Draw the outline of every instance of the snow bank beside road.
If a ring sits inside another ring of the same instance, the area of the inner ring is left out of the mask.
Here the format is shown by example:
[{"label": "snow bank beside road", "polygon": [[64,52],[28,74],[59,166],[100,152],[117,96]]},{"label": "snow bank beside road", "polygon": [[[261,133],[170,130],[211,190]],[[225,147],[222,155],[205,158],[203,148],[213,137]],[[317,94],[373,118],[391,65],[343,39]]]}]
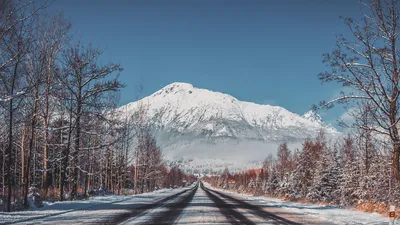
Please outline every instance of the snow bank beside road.
[{"label": "snow bank beside road", "polygon": [[[248,201],[250,203],[259,205],[271,208],[276,208],[293,212],[303,217],[312,217],[318,219],[323,224],[328,224],[349,225],[356,224],[379,225],[387,225],[389,221],[388,217],[385,217],[377,213],[369,213],[348,209],[344,209],[339,207],[318,205],[314,204],[305,204],[287,201],[283,201],[279,199],[241,194],[226,190],[213,187],[209,184],[204,182],[204,185],[208,188],[228,194],[234,197]],[[268,208],[266,209],[268,212]]]}]

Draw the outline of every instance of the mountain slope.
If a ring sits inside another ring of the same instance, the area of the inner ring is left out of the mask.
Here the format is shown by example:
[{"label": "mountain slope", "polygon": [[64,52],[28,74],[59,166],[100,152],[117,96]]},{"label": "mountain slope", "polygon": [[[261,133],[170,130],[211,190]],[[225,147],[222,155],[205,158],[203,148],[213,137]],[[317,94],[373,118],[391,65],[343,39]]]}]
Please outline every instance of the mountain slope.
[{"label": "mountain slope", "polygon": [[329,136],[335,136],[339,134],[332,126],[324,124],[319,116],[311,111],[302,116],[291,112],[279,106],[263,105],[241,101],[229,95],[204,89],[197,88],[187,83],[172,83],[140,101],[131,103],[121,107],[120,110],[132,114],[138,111],[140,105],[144,106],[147,116],[147,121],[156,133],[157,137],[163,148],[176,153],[174,155],[194,153],[200,145],[206,145],[202,149],[212,146],[217,149],[212,152],[217,154],[219,145],[229,143],[239,144],[247,142],[255,143],[275,143],[287,142],[292,143],[299,142],[305,139],[315,137],[322,128]]},{"label": "mountain slope", "polygon": [[[302,116],[292,113],[281,107],[268,105],[259,105],[254,103],[241,101],[229,95],[204,89],[195,88],[191,84],[183,83],[174,83],[165,87],[151,95],[141,100],[141,103],[147,107],[148,117],[155,128],[163,133],[172,133],[175,135],[192,136],[194,135],[209,139],[216,138],[248,139],[270,141],[287,141],[303,139],[313,137],[318,133],[320,129],[324,129],[328,134],[335,134],[338,132],[333,128],[324,124],[319,116],[311,111]],[[132,113],[138,109],[139,102],[134,102],[120,108]]]}]

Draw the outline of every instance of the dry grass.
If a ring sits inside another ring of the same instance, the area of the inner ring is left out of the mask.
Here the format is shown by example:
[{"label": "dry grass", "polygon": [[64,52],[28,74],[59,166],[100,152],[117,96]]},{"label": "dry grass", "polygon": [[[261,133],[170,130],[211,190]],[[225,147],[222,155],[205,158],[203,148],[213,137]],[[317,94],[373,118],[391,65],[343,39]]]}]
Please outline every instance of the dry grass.
[{"label": "dry grass", "polygon": [[[368,212],[373,212],[378,213],[384,216],[388,216],[389,210],[389,205],[381,203],[368,202],[364,202],[366,203],[363,203],[356,205],[355,209],[359,211]],[[400,219],[400,210],[397,206],[396,208],[397,208],[395,215],[396,213],[396,219]]]},{"label": "dry grass", "polygon": [[47,194],[46,200],[51,202],[58,201],[59,199],[59,189],[55,188],[49,188]]}]

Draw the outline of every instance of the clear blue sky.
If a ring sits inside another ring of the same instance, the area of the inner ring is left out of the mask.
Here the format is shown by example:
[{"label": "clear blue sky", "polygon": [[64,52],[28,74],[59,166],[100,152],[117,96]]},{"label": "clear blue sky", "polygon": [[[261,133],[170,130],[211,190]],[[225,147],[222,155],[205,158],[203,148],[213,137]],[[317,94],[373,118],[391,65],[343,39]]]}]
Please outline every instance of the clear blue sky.
[{"label": "clear blue sky", "polygon": [[[326,69],[322,63],[322,53],[331,51],[335,45],[336,35],[340,33],[347,34],[348,30],[338,16],[360,18],[361,4],[356,0],[244,0],[240,1],[204,0],[187,0],[183,1],[149,0],[55,0],[50,9],[51,13],[60,9],[72,23],[72,30],[76,38],[93,44],[106,50],[103,60],[120,63],[124,69],[120,79],[128,86],[122,91],[121,105],[136,100],[136,85],[143,84],[143,96],[151,94],[171,82],[187,82],[199,87],[227,93],[241,100],[282,106],[291,111],[300,114],[310,109],[311,105],[334,97],[340,90],[340,86],[331,84],[321,84],[316,75]],[[333,123],[344,111],[339,109],[334,109],[327,112],[321,112],[323,119]]]}]

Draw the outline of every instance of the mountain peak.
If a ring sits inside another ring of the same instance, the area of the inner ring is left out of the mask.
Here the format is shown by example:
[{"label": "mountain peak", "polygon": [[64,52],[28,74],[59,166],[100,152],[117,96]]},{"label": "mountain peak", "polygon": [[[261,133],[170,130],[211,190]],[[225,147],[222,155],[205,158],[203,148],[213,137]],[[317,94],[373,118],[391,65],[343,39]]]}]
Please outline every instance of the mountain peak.
[{"label": "mountain peak", "polygon": [[183,82],[174,82],[164,87],[163,89],[182,89],[189,90],[194,88],[192,84]]},{"label": "mountain peak", "polygon": [[195,89],[192,84],[181,82],[174,82],[162,88],[153,94],[152,97],[155,97],[159,95],[163,95],[164,96],[170,94],[174,94],[178,93],[187,92],[191,93],[193,89]]},{"label": "mountain peak", "polygon": [[320,115],[315,112],[316,111],[310,110],[309,111],[305,113],[302,117],[310,121],[315,122],[323,123],[323,121]]}]

